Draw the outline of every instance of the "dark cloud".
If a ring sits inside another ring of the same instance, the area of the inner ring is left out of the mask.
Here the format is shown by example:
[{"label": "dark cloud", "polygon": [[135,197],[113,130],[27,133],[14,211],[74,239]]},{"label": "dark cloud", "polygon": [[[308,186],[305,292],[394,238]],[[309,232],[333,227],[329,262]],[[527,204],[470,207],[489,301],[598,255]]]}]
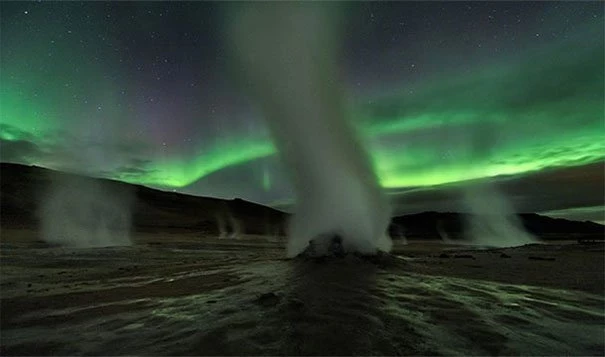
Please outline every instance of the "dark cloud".
[{"label": "dark cloud", "polygon": [[42,156],[43,152],[37,144],[33,142],[25,140],[10,140],[0,139],[0,162],[19,163],[30,162]]},{"label": "dark cloud", "polygon": [[596,222],[601,224],[605,224],[605,205],[589,207],[575,207],[566,209],[549,211],[539,212],[542,214],[547,215],[554,218],[562,218],[581,221],[591,221]]},{"label": "dark cloud", "polygon": [[153,161],[149,159],[141,159],[148,148],[142,143],[135,141],[122,141],[115,139],[104,140],[93,137],[77,135],[67,129],[55,130],[49,135],[38,137],[33,133],[22,130],[8,124],[0,124],[0,162],[6,162],[32,164],[43,163],[50,168],[81,173],[93,176],[108,177],[123,179],[131,181],[155,171],[147,168]]},{"label": "dark cloud", "polygon": [[[553,169],[527,174],[468,181],[431,187],[412,187],[401,189],[391,189],[387,190],[395,215],[411,214],[426,211],[453,212],[463,211],[466,207],[462,199],[466,188],[476,185],[479,181],[488,180],[500,192],[511,201],[517,212],[538,212],[561,218],[602,221],[604,217],[598,213],[603,211],[605,194],[605,162],[581,166]],[[292,211],[293,201],[274,201],[273,207],[287,211]]]},{"label": "dark cloud", "polygon": [[135,158],[131,158],[127,164],[119,167],[113,170],[102,171],[98,173],[100,176],[110,178],[116,178],[127,181],[131,182],[136,181],[142,177],[154,173],[156,170],[148,168],[152,164],[152,160]]},{"label": "dark cloud", "polygon": [[[488,179],[511,201],[518,212],[537,212],[567,209],[571,207],[585,207],[602,206],[605,198],[605,163],[601,162],[588,165],[547,170],[521,175]],[[476,183],[473,180],[460,183],[412,190],[390,195],[397,215],[422,211],[459,211],[463,208],[462,195],[464,188]]]}]

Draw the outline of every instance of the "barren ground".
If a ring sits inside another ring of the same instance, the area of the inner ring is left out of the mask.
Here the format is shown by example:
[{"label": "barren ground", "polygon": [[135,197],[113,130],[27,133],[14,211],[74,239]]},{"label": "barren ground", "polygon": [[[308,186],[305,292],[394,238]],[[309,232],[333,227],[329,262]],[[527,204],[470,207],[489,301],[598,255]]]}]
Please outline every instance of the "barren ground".
[{"label": "barren ground", "polygon": [[278,355],[602,355],[605,347],[604,255],[603,245],[555,244],[488,250],[421,242],[395,246],[392,258],[372,262],[353,257],[322,261],[286,260],[281,239],[251,236],[234,239],[218,239],[185,232],[163,232],[138,234],[132,247],[73,249],[50,247],[37,241],[35,231],[4,229],[1,233],[1,355]]}]

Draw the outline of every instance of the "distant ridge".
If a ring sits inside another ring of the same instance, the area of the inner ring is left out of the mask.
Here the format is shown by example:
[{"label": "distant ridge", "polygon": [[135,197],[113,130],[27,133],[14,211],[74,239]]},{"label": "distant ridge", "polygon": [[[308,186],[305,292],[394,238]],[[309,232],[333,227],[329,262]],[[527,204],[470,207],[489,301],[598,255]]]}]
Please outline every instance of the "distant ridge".
[{"label": "distant ridge", "polygon": [[[464,229],[464,221],[470,215],[463,213],[448,212],[446,213],[430,211],[393,217],[389,231],[393,237],[402,234],[411,239],[457,239],[462,236]],[[579,237],[603,237],[605,233],[605,226],[589,221],[582,222],[558,218],[553,218],[533,213],[522,213],[517,215],[526,230],[530,233],[542,239],[575,239]]]},{"label": "distant ridge", "polygon": [[233,231],[231,224],[234,220],[242,233],[255,234],[283,234],[283,224],[288,214],[272,208],[237,198],[230,200],[195,196],[158,190],[139,185],[135,185],[107,179],[91,178],[38,167],[7,163],[0,163],[0,225],[5,226],[25,226],[30,227],[38,224],[38,204],[48,191],[53,180],[68,177],[79,177],[84,180],[97,180],[107,187],[133,194],[134,200],[132,207],[134,227],[135,231],[182,230],[199,231],[211,234],[219,234],[218,221],[222,221],[228,231]]},{"label": "distant ridge", "polygon": [[[86,180],[97,180],[110,187],[132,193],[135,199],[132,208],[135,231],[184,230],[212,234],[219,234],[219,220],[231,231],[230,222],[236,222],[242,233],[275,235],[285,233],[285,225],[289,214],[270,207],[236,198],[231,200],[195,196],[158,190],[142,186],[107,179],[80,177]],[[40,200],[48,190],[53,179],[76,175],[33,166],[8,163],[0,163],[0,224],[4,227],[35,227],[38,223],[37,207]],[[404,236],[409,239],[439,240],[444,238],[457,239],[462,236],[465,214],[448,212],[429,212],[394,216],[388,231],[394,239]],[[521,222],[529,232],[543,239],[576,239],[582,237],[596,237],[601,240],[605,234],[605,226],[590,221],[582,222],[544,216],[533,213],[524,213],[519,215]]]}]

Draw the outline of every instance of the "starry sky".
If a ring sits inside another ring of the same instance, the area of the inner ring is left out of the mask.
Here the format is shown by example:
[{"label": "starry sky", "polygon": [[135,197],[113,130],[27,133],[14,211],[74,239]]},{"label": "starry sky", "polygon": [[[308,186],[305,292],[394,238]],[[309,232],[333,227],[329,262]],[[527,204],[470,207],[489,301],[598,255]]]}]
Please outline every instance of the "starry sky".
[{"label": "starry sky", "polygon": [[[604,2],[524,2],[358,2],[341,4],[345,27],[339,61],[340,77],[345,90],[348,116],[367,147],[381,184],[388,191],[397,214],[427,210],[460,210],[460,188],[487,179],[508,195],[518,211],[542,212],[557,217],[604,222],[605,117]],[[190,2],[0,2],[0,160],[76,172],[190,194],[229,198],[238,197],[286,209],[295,201],[290,181],[281,165],[261,111],[239,86],[224,28],[236,3]]]}]

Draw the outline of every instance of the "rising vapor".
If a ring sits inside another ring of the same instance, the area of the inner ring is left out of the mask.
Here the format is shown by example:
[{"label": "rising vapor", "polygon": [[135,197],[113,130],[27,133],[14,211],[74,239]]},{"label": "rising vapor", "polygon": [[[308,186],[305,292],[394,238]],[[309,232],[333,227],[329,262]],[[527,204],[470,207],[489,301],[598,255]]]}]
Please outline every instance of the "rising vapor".
[{"label": "rising vapor", "polygon": [[346,118],[338,75],[337,56],[340,22],[335,5],[315,2],[285,2],[281,3],[254,3],[237,8],[231,15],[230,30],[231,42],[243,76],[243,80],[263,110],[282,160],[288,168],[297,193],[297,205],[288,229],[289,240],[287,248],[288,256],[295,256],[306,248],[311,240],[321,236],[340,235],[343,239],[344,250],[366,253],[390,250],[392,244],[386,232],[391,213],[388,202],[378,183],[370,161]]},{"label": "rising vapor", "polygon": [[111,186],[107,183],[94,179],[82,177],[62,175],[54,178],[50,188],[43,200],[40,209],[42,239],[50,243],[68,247],[82,248],[130,245],[131,214],[130,207],[132,201],[130,193],[127,188],[119,189]]},{"label": "rising vapor", "polygon": [[537,242],[536,238],[525,231],[512,205],[508,199],[492,185],[485,182],[476,184],[467,188],[463,194],[464,200],[467,210],[471,213],[466,220],[466,234],[472,244],[497,247],[507,247],[518,246]]},{"label": "rising vapor", "polygon": [[50,177],[51,183],[39,206],[39,212],[41,224],[42,239],[50,243],[79,248],[118,246],[131,245],[131,234],[132,207],[134,196],[132,190],[127,186],[105,180],[93,179],[102,169],[109,169],[122,162],[121,151],[116,149],[120,144],[116,139],[124,130],[124,126],[117,118],[102,116],[88,115],[73,127],[74,140],[86,143],[76,150],[71,150],[57,154],[56,162],[67,162],[73,164],[58,168],[63,171],[76,173],[77,175],[56,174]]},{"label": "rising vapor", "polygon": [[[463,187],[462,198],[464,209],[471,214],[465,216],[465,229],[466,237],[472,244],[496,247],[507,247],[523,245],[537,242],[535,237],[525,231],[509,198],[499,191],[495,185],[488,180],[477,180]],[[465,141],[468,151],[469,168],[474,167],[476,171],[480,166],[472,160],[493,160],[496,144],[501,139],[496,125],[485,125],[481,127],[476,127],[465,133]]]}]

